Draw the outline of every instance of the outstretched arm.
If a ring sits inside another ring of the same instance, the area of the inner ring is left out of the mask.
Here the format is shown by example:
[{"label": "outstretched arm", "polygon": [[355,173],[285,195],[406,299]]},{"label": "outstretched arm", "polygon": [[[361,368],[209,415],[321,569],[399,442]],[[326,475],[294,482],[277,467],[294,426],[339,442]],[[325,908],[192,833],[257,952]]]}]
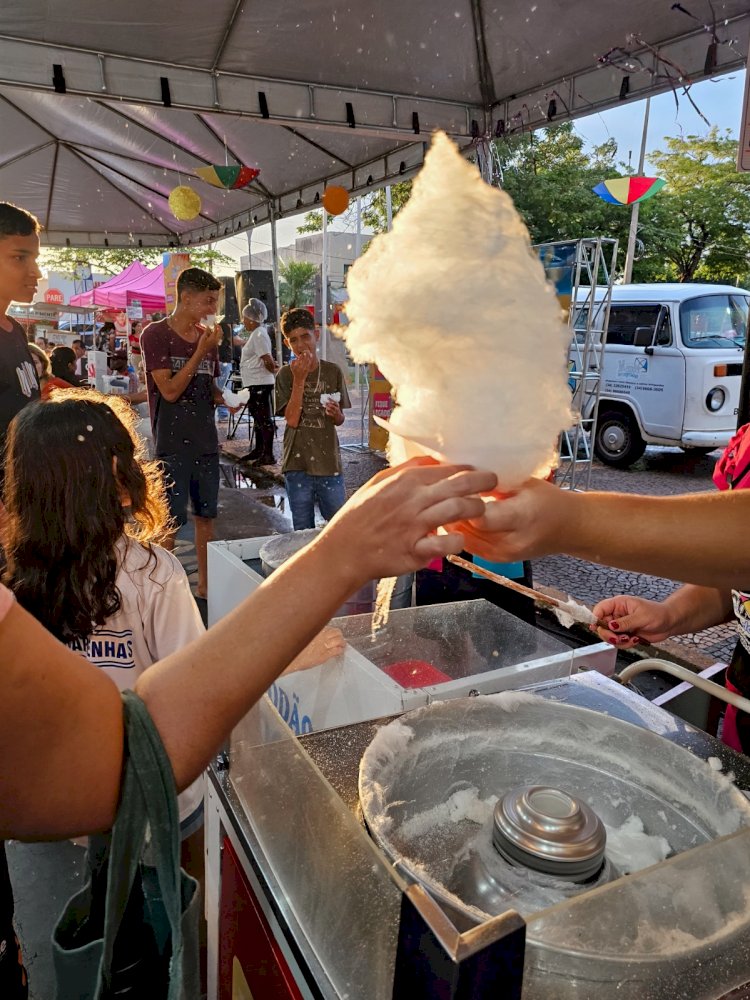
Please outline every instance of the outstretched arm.
[{"label": "outstretched arm", "polygon": [[656,497],[594,492],[585,494],[565,491],[540,480],[530,480],[517,492],[505,500],[489,499],[483,518],[464,526],[468,550],[494,561],[513,561],[562,552],[587,560],[723,590],[750,586],[750,491],[699,494],[671,497]]},{"label": "outstretched arm", "polygon": [[[460,551],[464,543],[460,535],[435,536],[434,529],[444,523],[480,515],[483,503],[474,494],[493,488],[495,475],[457,467],[416,466],[383,472],[355,495],[314,542],[271,576],[254,594],[197,641],[150,668],[139,679],[135,689],[147,704],[170,757],[178,789],[186,787],[200,772],[227,734],[351,593],[371,579],[413,571],[438,556]],[[109,827],[115,816],[122,762],[122,707],[117,687],[96,668],[56,641],[29,615],[15,606],[0,624],[0,655],[5,681],[0,711],[0,837],[56,838]],[[283,629],[278,628],[278,608],[283,605],[293,612]]]}]

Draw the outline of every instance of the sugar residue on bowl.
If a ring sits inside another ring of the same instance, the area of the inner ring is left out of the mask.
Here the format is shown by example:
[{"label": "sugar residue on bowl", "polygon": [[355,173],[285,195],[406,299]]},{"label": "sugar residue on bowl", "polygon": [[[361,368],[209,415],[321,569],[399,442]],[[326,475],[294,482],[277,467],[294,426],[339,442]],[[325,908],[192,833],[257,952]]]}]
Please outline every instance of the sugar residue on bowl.
[{"label": "sugar residue on bowl", "polygon": [[400,837],[407,841],[422,837],[431,832],[437,827],[467,821],[482,826],[489,818],[498,800],[498,796],[491,796],[486,799],[481,799],[477,788],[472,786],[455,791],[444,801],[431,808],[415,814],[400,825],[398,833]]},{"label": "sugar residue on bowl", "polygon": [[646,833],[642,819],[633,813],[620,827],[606,826],[607,837],[606,854],[609,859],[622,874],[629,874],[658,863],[667,858],[672,851],[669,843],[663,836]]}]

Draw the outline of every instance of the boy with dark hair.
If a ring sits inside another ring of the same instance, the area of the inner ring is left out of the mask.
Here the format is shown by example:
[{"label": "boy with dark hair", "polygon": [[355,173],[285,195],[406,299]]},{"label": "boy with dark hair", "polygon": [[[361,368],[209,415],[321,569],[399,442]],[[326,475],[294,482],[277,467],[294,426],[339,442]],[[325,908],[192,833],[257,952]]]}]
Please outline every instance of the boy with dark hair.
[{"label": "boy with dark hair", "polygon": [[[156,458],[162,461],[167,475],[171,516],[176,527],[186,524],[189,498],[194,516],[198,576],[197,597],[207,597],[207,544],[213,537],[213,522],[217,515],[219,480],[219,452],[214,407],[224,401],[214,381],[220,373],[217,349],[223,330],[214,322],[221,284],[212,274],[193,266],[182,271],[176,280],[177,303],[171,315],[146,327],[140,339],[147,377],[147,387]],[[174,548],[174,534],[163,544],[170,549]]]},{"label": "boy with dark hair", "polygon": [[[23,328],[7,314],[11,301],[33,302],[41,273],[37,265],[40,248],[38,219],[30,213],[10,203],[0,201],[0,495],[4,484],[4,465],[5,439],[9,425],[14,416],[30,402],[39,398],[40,392],[36,371]],[[28,986],[18,943],[13,927],[13,900],[5,855],[4,843],[0,841],[0,996],[9,1000],[22,1000],[28,995]]]},{"label": "boy with dark hair", "polygon": [[0,491],[4,477],[3,462],[5,436],[11,420],[25,405],[38,398],[40,393],[36,372],[23,328],[7,314],[11,301],[33,302],[41,272],[37,265],[40,248],[38,220],[32,214],[7,202],[0,202]]},{"label": "boy with dark hair", "polygon": [[281,368],[276,379],[276,412],[286,417],[282,466],[295,530],[313,527],[316,500],[323,517],[328,521],[345,502],[345,491],[341,467],[340,450],[336,427],[341,426],[345,419],[343,409],[351,407],[342,370],[337,365],[318,358],[317,349],[319,334],[312,315],[306,309],[292,309],[281,317],[281,329],[287,344],[296,358]]}]

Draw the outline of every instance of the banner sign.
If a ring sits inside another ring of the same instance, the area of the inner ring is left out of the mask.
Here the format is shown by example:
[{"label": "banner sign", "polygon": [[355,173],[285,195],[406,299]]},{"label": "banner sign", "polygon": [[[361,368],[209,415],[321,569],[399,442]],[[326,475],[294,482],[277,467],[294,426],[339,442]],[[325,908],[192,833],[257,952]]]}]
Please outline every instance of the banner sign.
[{"label": "banner sign", "polygon": [[171,313],[174,309],[176,304],[176,283],[179,273],[190,265],[190,255],[186,253],[164,253],[162,258],[163,264],[163,273],[165,296],[165,306],[167,314]]}]

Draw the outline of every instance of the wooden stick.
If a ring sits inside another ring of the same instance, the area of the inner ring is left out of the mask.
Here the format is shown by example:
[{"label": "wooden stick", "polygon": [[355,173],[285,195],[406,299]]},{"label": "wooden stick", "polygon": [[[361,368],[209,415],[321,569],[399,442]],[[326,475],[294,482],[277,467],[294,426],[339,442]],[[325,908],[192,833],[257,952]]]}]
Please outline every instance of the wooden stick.
[{"label": "wooden stick", "polygon": [[[568,603],[552,597],[489,570],[482,566],[457,556],[448,554],[446,558],[450,562],[473,573],[480,575],[496,583],[530,598],[537,602],[553,607],[557,607],[580,623],[590,625],[594,623],[576,615],[576,609],[570,607]],[[600,627],[608,628],[608,623],[598,619],[595,624]]]}]

